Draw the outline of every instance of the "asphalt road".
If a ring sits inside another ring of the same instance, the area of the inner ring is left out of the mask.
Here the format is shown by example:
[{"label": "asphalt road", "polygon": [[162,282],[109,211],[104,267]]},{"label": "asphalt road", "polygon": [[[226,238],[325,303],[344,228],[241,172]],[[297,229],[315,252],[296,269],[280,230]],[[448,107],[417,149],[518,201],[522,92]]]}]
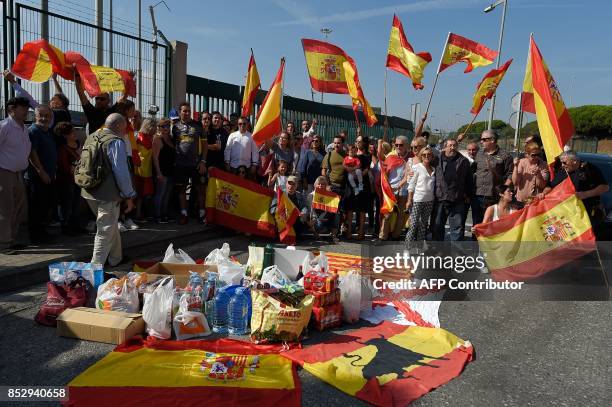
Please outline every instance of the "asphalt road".
[{"label": "asphalt road", "polygon": [[[415,406],[451,405],[456,406],[573,406],[577,405],[612,406],[612,361],[610,357],[610,344],[612,328],[612,304],[608,302],[529,301],[511,296],[504,296],[493,301],[463,302],[453,301],[443,302],[440,309],[441,326],[466,340],[471,340],[476,352],[476,358],[459,377],[416,401]],[[0,345],[3,352],[0,364],[0,385],[64,385],[113,349],[113,345],[57,337],[55,329],[38,326],[33,319],[44,296],[45,285],[38,285],[0,297]],[[300,369],[299,375],[302,383],[304,406],[363,405],[360,401],[337,390]],[[205,257],[209,251],[227,241],[240,261],[246,261],[249,237],[227,235],[182,248],[194,257]],[[333,247],[333,251],[359,254],[360,247],[356,244],[342,243]],[[135,258],[159,258],[163,253],[129,253]],[[330,246],[321,245],[321,250],[331,250]]]}]

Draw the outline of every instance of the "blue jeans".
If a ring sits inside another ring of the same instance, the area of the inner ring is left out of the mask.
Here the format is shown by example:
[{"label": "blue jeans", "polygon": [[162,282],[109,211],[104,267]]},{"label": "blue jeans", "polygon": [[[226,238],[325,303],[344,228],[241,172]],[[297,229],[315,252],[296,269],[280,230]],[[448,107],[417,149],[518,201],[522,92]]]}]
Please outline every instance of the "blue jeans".
[{"label": "blue jeans", "polygon": [[484,213],[486,208],[496,203],[499,198],[492,197],[486,196],[478,195],[473,198],[472,209],[472,215],[473,225],[477,224],[482,223],[484,217]]},{"label": "blue jeans", "polygon": [[434,231],[433,240],[438,241],[444,241],[445,227],[448,218],[450,230],[450,241],[461,241],[464,239],[465,227],[465,204],[461,202],[440,201],[436,203],[436,213]]},{"label": "blue jeans", "polygon": [[154,199],[154,214],[156,218],[166,217],[168,214],[168,208],[169,200],[173,186],[173,181],[171,177],[166,177],[162,180],[156,177],[156,187]]}]

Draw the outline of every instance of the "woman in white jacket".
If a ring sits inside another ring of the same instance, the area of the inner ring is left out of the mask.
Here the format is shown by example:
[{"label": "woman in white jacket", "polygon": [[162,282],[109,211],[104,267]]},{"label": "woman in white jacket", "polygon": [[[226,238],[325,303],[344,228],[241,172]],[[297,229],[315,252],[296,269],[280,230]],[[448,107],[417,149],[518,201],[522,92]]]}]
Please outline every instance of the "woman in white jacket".
[{"label": "woman in white jacket", "polygon": [[425,147],[419,151],[420,162],[413,166],[413,175],[410,179],[408,189],[407,209],[410,211],[410,226],[406,237],[406,241],[420,241],[424,240],[428,229],[428,224],[434,204],[435,178],[435,171],[431,163],[434,158],[433,150],[429,147]]}]

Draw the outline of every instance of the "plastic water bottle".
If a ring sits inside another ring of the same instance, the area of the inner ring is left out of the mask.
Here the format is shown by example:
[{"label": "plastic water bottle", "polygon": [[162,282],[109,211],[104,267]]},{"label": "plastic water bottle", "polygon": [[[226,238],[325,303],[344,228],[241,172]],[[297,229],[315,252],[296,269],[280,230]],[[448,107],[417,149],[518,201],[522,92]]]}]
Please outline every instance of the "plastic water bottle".
[{"label": "plastic water bottle", "polygon": [[216,333],[228,333],[228,308],[230,300],[230,296],[226,288],[222,288],[218,290],[218,291],[214,301],[213,320],[213,331]]},{"label": "plastic water bottle", "polygon": [[203,296],[204,306],[204,312],[208,319],[212,320],[213,317],[214,303],[216,292],[216,285],[218,274],[214,272],[208,272],[207,279],[205,284]]},{"label": "plastic water bottle", "polygon": [[240,287],[236,289],[235,294],[231,299],[229,305],[229,333],[232,335],[244,335],[248,333],[248,303],[249,299],[246,293],[247,287]]}]

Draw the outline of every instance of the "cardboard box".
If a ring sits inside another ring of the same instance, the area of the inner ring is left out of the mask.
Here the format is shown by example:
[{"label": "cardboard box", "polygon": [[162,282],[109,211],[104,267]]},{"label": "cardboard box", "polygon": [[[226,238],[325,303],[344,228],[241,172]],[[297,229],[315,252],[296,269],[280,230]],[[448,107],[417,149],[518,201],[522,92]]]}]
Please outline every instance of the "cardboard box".
[{"label": "cardboard box", "polygon": [[322,307],[313,307],[312,312],[312,316],[313,324],[316,329],[320,331],[331,328],[334,328],[342,325],[342,305],[339,303],[335,304]]},{"label": "cardboard box", "polygon": [[144,271],[148,274],[148,281],[155,281],[157,278],[171,275],[175,277],[175,286],[184,287],[189,283],[189,271],[200,273],[204,281],[207,277],[207,271],[217,272],[217,265],[191,264],[157,263]]},{"label": "cardboard box", "polygon": [[305,290],[305,294],[309,295],[313,295],[314,299],[313,305],[316,307],[323,307],[335,304],[340,302],[341,295],[340,294],[340,289],[337,289],[329,293],[324,293],[311,290]]},{"label": "cardboard box", "polygon": [[145,323],[140,313],[131,314],[115,311],[109,311],[83,307],[67,309],[61,313],[57,319],[57,329],[58,335],[99,342],[115,344],[119,344],[136,335],[143,334],[145,327]]}]

